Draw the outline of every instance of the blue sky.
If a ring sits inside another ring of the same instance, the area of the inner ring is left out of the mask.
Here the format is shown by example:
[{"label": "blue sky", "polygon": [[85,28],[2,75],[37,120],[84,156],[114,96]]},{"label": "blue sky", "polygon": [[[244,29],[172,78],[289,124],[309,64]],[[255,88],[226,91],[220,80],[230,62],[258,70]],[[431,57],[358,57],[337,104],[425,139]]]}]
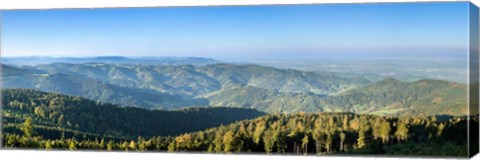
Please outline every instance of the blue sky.
[{"label": "blue sky", "polygon": [[2,29],[1,35],[3,56],[113,56],[196,56],[222,59],[245,57],[255,58],[264,57],[278,57],[286,59],[297,57],[309,57],[317,55],[339,55],[350,56],[374,54],[393,56],[424,54],[454,54],[465,56],[468,39],[468,2],[455,2],[437,3],[394,3],[372,4],[330,4],[308,5],[246,6],[137,8],[97,9],[24,10],[2,11]]}]

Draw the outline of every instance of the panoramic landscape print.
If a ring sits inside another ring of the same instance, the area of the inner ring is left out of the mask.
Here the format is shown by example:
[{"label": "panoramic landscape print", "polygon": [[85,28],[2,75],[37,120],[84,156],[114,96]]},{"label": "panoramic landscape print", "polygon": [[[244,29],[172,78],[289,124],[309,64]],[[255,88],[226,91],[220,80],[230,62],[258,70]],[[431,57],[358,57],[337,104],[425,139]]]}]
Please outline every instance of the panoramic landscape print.
[{"label": "panoramic landscape print", "polygon": [[468,108],[478,106],[478,81],[472,81],[471,75],[469,15],[472,4],[465,2],[433,2],[429,3],[389,3],[232,6],[81,9],[13,10],[2,11],[1,104],[1,126],[2,149],[69,150],[83,150],[129,152],[148,152],[307,155],[369,155],[467,157],[478,152],[478,136],[469,136],[469,127],[478,133],[478,110]]}]

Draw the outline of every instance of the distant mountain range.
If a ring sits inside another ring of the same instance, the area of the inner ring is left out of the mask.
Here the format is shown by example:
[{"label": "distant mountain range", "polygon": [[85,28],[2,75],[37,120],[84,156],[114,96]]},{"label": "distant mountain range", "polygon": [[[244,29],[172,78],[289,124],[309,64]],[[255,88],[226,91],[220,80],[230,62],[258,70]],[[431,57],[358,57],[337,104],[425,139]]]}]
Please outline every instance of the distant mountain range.
[{"label": "distant mountain range", "polygon": [[106,102],[126,106],[133,106],[143,108],[169,110],[188,107],[215,106],[250,108],[270,113],[289,112],[349,112],[382,115],[435,115],[439,114],[458,115],[467,115],[467,85],[453,82],[429,79],[412,82],[405,82],[390,78],[373,82],[361,77],[347,77],[327,72],[308,72],[290,69],[281,69],[257,65],[241,65],[218,63],[199,65],[143,65],[131,63],[106,63],[92,62],[90,63],[56,63],[16,67],[2,64],[3,70],[2,80],[4,88],[27,88],[50,92],[79,96],[102,102]]},{"label": "distant mountain range", "polygon": [[[327,108],[334,107],[332,108],[345,107],[348,111],[363,114],[390,115],[454,115],[459,116],[468,114],[468,106],[467,85],[448,81],[427,79],[413,82],[404,82],[392,78],[388,78],[370,85],[354,89],[341,94],[337,96],[329,97],[324,102]],[[469,113],[473,115],[478,113]]]},{"label": "distant mountain range", "polygon": [[[25,72],[50,75],[55,74],[65,74],[103,82],[123,87],[137,88],[154,90],[159,92],[183,95],[193,97],[224,89],[241,86],[253,86],[283,92],[291,92],[298,93],[309,92],[317,94],[336,94],[343,91],[370,83],[369,81],[361,78],[345,78],[336,76],[330,73],[322,73],[304,72],[296,70],[284,70],[254,65],[215,64],[197,67],[191,65],[171,66],[166,66],[158,65],[154,66],[136,65],[117,65],[101,63],[67,64],[68,63],[56,63],[47,65],[40,65],[33,67],[21,67]],[[3,77],[10,77],[8,70]],[[18,71],[21,68],[14,68]]]},{"label": "distant mountain range", "polygon": [[281,93],[254,87],[240,87],[222,91],[206,96],[212,106],[223,106],[253,108],[271,113],[284,112],[351,112],[364,114],[387,115],[455,115],[459,116],[468,114],[467,101],[467,85],[452,82],[437,80],[424,80],[413,82],[405,82],[393,79],[386,79],[379,82],[366,86],[357,88],[343,93],[339,95],[329,96],[322,96],[313,94],[301,93]]},{"label": "distant mountain range", "polygon": [[194,65],[202,65],[218,63],[218,61],[209,58],[197,57],[139,57],[133,58],[118,56],[104,56],[100,57],[84,57],[80,58],[74,57],[21,57],[2,57],[2,64],[19,65],[37,65],[41,64],[62,63],[89,63],[96,62],[100,63],[121,64],[131,64],[154,65],[187,65],[185,64]]},{"label": "distant mountain range", "polygon": [[170,109],[183,106],[208,105],[207,101],[192,99],[186,99],[179,96],[153,91],[146,89],[139,89],[114,85],[107,83],[78,76],[68,74],[58,73],[49,74],[43,71],[27,69],[20,69],[3,65],[2,70],[2,82],[3,88],[22,88],[35,89],[48,92],[60,93],[69,95],[80,96],[102,102],[107,102],[116,104],[120,104],[124,106],[133,106],[143,108]]}]

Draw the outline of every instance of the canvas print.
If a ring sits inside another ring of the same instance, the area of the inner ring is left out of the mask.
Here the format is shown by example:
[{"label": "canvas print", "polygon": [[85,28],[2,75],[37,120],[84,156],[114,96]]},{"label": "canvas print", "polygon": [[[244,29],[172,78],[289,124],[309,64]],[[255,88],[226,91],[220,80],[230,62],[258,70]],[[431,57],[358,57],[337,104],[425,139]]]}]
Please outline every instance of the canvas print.
[{"label": "canvas print", "polygon": [[469,157],[478,153],[478,8],[470,2],[421,2],[415,3],[379,3],[213,6],[23,10],[1,10],[1,149],[62,150],[120,152],[157,152],[227,154],[310,155],[321,156],[329,155],[459,157]]}]

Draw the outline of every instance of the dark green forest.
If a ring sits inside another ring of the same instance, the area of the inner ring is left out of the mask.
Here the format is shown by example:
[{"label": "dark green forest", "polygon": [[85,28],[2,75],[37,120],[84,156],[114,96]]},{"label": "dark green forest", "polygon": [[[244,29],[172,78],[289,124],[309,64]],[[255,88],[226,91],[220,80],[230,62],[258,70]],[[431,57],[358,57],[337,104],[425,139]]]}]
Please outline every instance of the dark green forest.
[{"label": "dark green forest", "polygon": [[[66,132],[77,131],[81,133],[92,133],[106,135],[128,137],[135,136],[154,136],[175,135],[183,133],[201,130],[241,120],[254,118],[265,114],[264,113],[249,109],[216,107],[214,108],[193,108],[171,111],[149,110],[131,107],[121,107],[106,103],[100,103],[82,98],[77,96],[67,96],[53,93],[49,93],[26,89],[8,89],[2,90],[3,106],[2,111],[4,132],[20,133],[20,125],[27,117],[31,117],[35,122],[36,128],[40,128],[46,132],[55,132],[55,130],[65,130]],[[58,136],[48,137],[53,138]]]},{"label": "dark green forest", "polygon": [[244,152],[278,154],[288,153],[293,154],[379,154],[404,155],[468,156],[467,141],[478,143],[478,139],[474,140],[467,139],[467,132],[468,122],[478,125],[478,116],[465,117],[453,116],[446,116],[393,117],[348,113],[290,113],[266,114],[254,110],[233,108],[199,108],[174,111],[156,111],[125,107],[119,107],[115,105],[100,103],[74,96],[68,96],[25,89],[8,89],[3,91],[3,146],[8,148],[58,149],[73,150],[77,149],[100,150],[152,151],[160,151],[181,152],[186,151],[227,153]]}]

